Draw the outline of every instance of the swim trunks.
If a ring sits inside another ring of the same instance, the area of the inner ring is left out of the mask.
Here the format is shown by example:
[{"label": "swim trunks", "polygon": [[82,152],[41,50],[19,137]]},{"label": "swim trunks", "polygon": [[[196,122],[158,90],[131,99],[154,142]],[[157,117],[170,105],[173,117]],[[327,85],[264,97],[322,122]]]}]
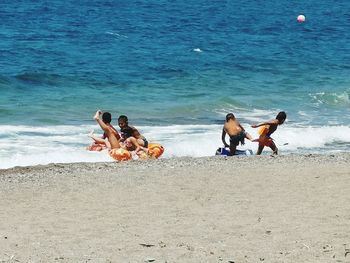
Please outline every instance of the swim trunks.
[{"label": "swim trunks", "polygon": [[244,140],[246,136],[246,132],[245,131],[241,131],[240,133],[236,135],[230,136],[230,144],[237,146],[238,146],[240,142],[243,146],[244,143]]},{"label": "swim trunks", "polygon": [[273,139],[270,137],[260,137],[259,140],[259,146],[264,146],[271,147],[274,143],[273,144]]},{"label": "swim trunks", "polygon": [[274,144],[272,139],[269,134],[269,126],[265,125],[267,126],[262,126],[258,131],[259,135],[260,133],[259,142],[259,146],[265,146],[270,147]]},{"label": "swim trunks", "polygon": [[144,142],[144,146],[142,147],[148,148],[148,143],[147,139],[143,137],[142,139]]}]

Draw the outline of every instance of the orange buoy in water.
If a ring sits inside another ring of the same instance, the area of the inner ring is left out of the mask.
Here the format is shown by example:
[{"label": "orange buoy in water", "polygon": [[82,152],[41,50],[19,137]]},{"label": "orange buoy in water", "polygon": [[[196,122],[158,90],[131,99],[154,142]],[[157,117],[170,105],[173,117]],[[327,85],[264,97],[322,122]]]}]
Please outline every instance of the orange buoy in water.
[{"label": "orange buoy in water", "polygon": [[297,17],[297,21],[300,23],[301,23],[305,22],[305,18],[306,19],[304,15],[300,15]]},{"label": "orange buoy in water", "polygon": [[120,148],[118,149],[112,149],[109,153],[112,158],[118,161],[126,161],[131,159],[132,158],[131,154],[128,150]]}]

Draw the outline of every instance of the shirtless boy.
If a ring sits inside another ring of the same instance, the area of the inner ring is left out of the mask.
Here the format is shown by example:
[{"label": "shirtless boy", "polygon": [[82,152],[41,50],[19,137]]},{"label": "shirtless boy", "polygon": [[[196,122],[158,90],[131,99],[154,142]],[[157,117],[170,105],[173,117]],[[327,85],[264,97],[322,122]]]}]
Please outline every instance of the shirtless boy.
[{"label": "shirtless boy", "polygon": [[142,136],[136,128],[132,126],[129,126],[127,116],[123,115],[120,115],[118,119],[118,124],[120,128],[121,133],[121,137],[120,142],[124,143],[126,148],[131,151],[135,149],[135,153],[137,153],[142,150],[146,152],[147,152],[148,142],[144,136]]},{"label": "shirtless boy", "polygon": [[265,122],[259,124],[251,125],[252,128],[255,128],[263,126],[259,131],[260,136],[258,140],[259,141],[259,145],[257,153],[257,156],[261,154],[265,146],[267,146],[271,148],[273,152],[273,154],[278,154],[278,149],[275,144],[273,140],[270,136],[276,131],[278,126],[283,124],[285,121],[287,116],[285,112],[284,113],[283,111],[278,113],[275,119]]},{"label": "shirtless boy", "polygon": [[[244,144],[244,139],[246,138],[250,140],[252,140],[252,138],[244,129],[232,113],[230,113],[226,115],[226,121],[223,128],[222,133],[222,141],[225,146],[230,148],[230,154],[231,156],[235,154],[236,148],[239,144],[239,143]],[[230,144],[228,145],[225,140],[226,133],[227,134],[228,134],[230,138]]]},{"label": "shirtless boy", "polygon": [[115,132],[110,126],[103,122],[104,121],[100,119],[100,114],[101,116],[102,112],[98,110],[95,114],[93,118],[95,119],[100,126],[104,132],[109,144],[108,147],[110,149],[117,149],[121,147],[119,141],[118,137],[120,138],[118,133],[115,133]]},{"label": "shirtless boy", "polygon": [[[94,133],[94,131],[92,131],[87,135],[94,140],[94,144],[93,144],[90,146],[88,148],[100,150],[104,149],[105,146],[110,149],[111,147],[105,131],[102,137],[103,138],[97,137]],[[102,120],[110,129],[115,135],[118,140],[120,140],[120,136],[117,130],[111,125],[112,117],[110,113],[108,112],[104,112],[102,115]]]}]

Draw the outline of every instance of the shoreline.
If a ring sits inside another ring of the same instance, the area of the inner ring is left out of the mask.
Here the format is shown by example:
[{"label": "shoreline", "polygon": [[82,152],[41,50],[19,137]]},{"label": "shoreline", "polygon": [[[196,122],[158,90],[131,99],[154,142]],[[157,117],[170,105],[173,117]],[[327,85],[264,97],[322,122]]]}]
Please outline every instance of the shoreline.
[{"label": "shoreline", "polygon": [[[175,162],[179,161],[184,162],[194,162],[202,160],[212,160],[229,159],[232,157],[224,156],[220,156],[212,155],[214,156],[192,157],[188,156],[178,157],[162,157],[158,159],[152,160],[138,160],[118,161],[114,160],[106,162],[105,161],[87,162],[68,162],[60,163],[62,162],[43,164],[28,165],[22,166],[17,166],[6,168],[0,168],[0,177],[2,173],[16,173],[17,170],[23,172],[22,170],[27,171],[32,169],[36,170],[45,169],[53,169],[53,167],[64,167],[68,166],[72,169],[75,169],[75,166],[80,167],[81,165],[85,165],[92,168],[97,167],[101,167],[98,165],[106,166],[115,165],[117,164],[122,167],[126,166],[130,166],[158,162],[166,164],[173,161]],[[346,152],[322,153],[304,153],[298,154],[292,153],[276,155],[268,154],[264,153],[259,156],[255,154],[248,156],[233,156],[231,160],[235,162],[238,160],[243,159],[254,160],[258,160],[262,158],[289,159],[318,158],[322,159],[335,158],[340,159],[346,158],[350,156],[350,152],[344,151]]]},{"label": "shoreline", "polygon": [[350,153],[325,155],[295,155],[240,157],[209,157],[193,158],[185,157],[143,161],[95,163],[54,164],[12,168],[0,170],[0,262],[198,262],[350,262],[350,246],[348,230],[350,226],[350,196],[348,192],[350,183]]}]

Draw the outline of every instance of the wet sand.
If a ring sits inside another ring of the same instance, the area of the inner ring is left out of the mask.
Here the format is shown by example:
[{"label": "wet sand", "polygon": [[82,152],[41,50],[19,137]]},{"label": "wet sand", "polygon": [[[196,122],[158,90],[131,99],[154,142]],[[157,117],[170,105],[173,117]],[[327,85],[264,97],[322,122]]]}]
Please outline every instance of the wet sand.
[{"label": "wet sand", "polygon": [[0,170],[0,262],[236,262],[350,262],[350,153],[332,155],[298,155],[271,157],[267,156],[245,158],[241,157],[177,158],[152,161],[136,161],[125,163],[96,163],[56,164]]}]

